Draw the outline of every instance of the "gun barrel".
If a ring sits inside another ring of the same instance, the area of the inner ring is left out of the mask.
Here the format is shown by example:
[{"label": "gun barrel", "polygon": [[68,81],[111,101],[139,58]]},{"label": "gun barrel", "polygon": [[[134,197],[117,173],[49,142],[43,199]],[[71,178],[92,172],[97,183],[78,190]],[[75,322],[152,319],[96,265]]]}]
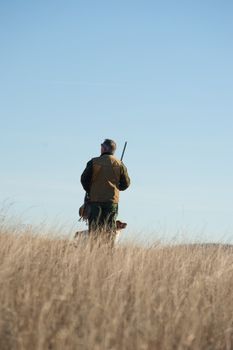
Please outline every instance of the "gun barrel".
[{"label": "gun barrel", "polygon": [[121,162],[123,159],[126,148],[127,144],[127,140],[125,143],[121,157]]}]

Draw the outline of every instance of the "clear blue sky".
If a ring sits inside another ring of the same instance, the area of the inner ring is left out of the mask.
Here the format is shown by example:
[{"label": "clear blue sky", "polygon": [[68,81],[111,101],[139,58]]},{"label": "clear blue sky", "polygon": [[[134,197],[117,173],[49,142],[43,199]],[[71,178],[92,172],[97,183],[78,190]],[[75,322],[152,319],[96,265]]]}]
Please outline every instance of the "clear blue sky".
[{"label": "clear blue sky", "polygon": [[80,227],[77,222],[77,211],[82,202],[84,193],[79,182],[80,175],[89,159],[99,154],[100,143],[106,138],[112,138],[118,143],[118,157],[126,139],[129,145],[124,159],[133,183],[131,188],[121,195],[119,218],[128,222],[128,235],[133,236],[135,231],[148,238],[158,234],[169,237],[174,236],[179,230],[186,238],[198,233],[202,239],[218,240],[233,236],[233,109],[233,1],[145,1],[69,1],[11,1],[0,1],[0,113],[1,123],[0,152],[1,160],[0,183],[0,198],[14,203],[14,212],[30,223],[44,220],[64,222],[68,225]]}]

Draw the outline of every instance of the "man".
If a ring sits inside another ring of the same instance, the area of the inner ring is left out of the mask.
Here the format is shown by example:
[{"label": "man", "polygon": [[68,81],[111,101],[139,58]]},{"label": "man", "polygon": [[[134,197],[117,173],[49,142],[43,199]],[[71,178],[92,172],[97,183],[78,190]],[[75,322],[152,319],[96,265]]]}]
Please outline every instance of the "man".
[{"label": "man", "polygon": [[89,228],[89,232],[104,232],[108,234],[108,238],[113,239],[116,231],[116,220],[118,212],[119,192],[127,189],[130,184],[130,179],[127,172],[127,169],[123,163],[114,157],[114,155],[116,148],[116,144],[113,140],[107,139],[101,144],[101,155],[90,160],[81,176],[81,182],[83,187],[87,194],[89,210],[88,220]]}]

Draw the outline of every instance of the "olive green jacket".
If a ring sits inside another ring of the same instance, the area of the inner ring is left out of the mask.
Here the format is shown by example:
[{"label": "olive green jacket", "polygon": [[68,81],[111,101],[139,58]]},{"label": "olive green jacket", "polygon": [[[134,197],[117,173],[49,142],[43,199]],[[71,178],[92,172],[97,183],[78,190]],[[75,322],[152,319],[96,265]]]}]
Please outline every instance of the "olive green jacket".
[{"label": "olive green jacket", "polygon": [[127,169],[123,163],[119,160],[115,158],[112,154],[108,153],[104,153],[99,157],[97,157],[90,160],[81,176],[81,182],[84,189],[89,195],[90,202],[106,202],[119,203],[119,191],[123,191],[127,189],[130,184],[130,179],[127,172]]}]

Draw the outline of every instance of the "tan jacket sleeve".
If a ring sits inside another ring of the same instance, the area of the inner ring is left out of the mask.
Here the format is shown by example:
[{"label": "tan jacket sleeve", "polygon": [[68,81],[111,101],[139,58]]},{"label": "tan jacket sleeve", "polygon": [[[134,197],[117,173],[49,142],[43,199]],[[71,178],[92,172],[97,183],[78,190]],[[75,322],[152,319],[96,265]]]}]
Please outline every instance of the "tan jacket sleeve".
[{"label": "tan jacket sleeve", "polygon": [[130,180],[126,166],[122,163],[121,168],[120,181],[119,186],[119,190],[122,191],[126,190],[130,185]]}]

